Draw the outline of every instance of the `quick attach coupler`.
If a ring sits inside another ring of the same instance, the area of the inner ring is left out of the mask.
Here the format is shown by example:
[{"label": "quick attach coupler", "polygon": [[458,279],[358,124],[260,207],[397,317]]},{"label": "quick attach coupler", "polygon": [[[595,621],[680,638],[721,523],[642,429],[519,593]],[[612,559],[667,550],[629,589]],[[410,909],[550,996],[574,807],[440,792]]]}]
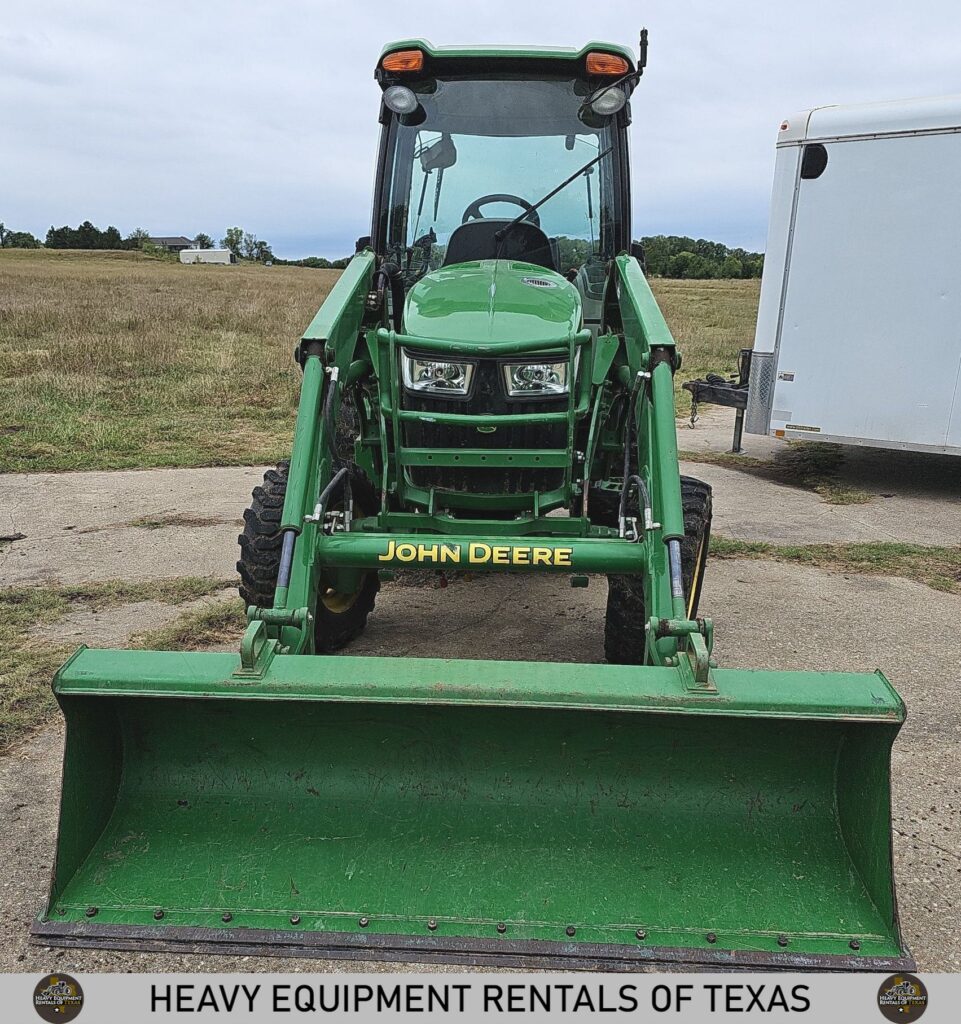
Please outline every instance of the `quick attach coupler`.
[{"label": "quick attach coupler", "polygon": [[718,692],[711,671],[716,664],[711,655],[713,644],[713,621],[708,618],[686,619],[662,618],[652,618],[648,624],[649,634],[656,638],[675,637],[679,639],[677,656],[666,659],[666,664],[677,668],[683,673],[685,687],[690,691],[714,694]]},{"label": "quick attach coupler", "polygon": [[270,626],[285,626],[301,628],[310,620],[309,611],[306,607],[294,609],[283,609],[265,608],[251,605],[247,609],[247,622],[261,621]]}]

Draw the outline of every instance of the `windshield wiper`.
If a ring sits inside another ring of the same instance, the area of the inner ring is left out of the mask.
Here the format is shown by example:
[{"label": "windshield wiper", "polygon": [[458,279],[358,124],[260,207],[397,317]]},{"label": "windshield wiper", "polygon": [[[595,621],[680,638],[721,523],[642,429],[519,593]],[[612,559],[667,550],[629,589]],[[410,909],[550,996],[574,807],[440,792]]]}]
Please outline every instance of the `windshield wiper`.
[{"label": "windshield wiper", "polygon": [[603,159],[612,152],[615,147],[611,146],[572,174],[560,184],[505,226],[494,233],[494,239],[499,245],[511,230],[546,202]]}]

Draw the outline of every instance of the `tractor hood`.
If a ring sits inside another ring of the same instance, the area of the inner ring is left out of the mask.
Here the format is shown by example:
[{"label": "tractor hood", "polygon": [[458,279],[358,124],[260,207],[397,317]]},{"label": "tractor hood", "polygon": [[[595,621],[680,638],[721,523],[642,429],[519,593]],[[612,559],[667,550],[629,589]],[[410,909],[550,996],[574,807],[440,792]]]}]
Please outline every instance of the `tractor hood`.
[{"label": "tractor hood", "polygon": [[565,278],[538,265],[508,260],[483,260],[442,268],[428,274],[409,291],[405,307],[404,333],[421,338],[477,343],[485,346],[522,341],[565,341],[581,327],[581,302],[579,293]]}]

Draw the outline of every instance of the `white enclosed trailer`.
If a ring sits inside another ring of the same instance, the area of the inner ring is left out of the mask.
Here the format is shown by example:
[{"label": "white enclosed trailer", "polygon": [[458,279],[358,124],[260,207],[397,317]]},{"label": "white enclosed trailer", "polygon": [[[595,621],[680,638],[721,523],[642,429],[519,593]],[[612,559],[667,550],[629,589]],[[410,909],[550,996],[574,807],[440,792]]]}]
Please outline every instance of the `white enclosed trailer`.
[{"label": "white enclosed trailer", "polygon": [[229,264],[237,262],[235,257],[229,249],[186,249],[179,252],[180,262],[186,264]]},{"label": "white enclosed trailer", "polygon": [[785,119],[778,135],[772,204],[745,421],[748,433],[961,455],[961,95],[877,104],[821,107]]}]

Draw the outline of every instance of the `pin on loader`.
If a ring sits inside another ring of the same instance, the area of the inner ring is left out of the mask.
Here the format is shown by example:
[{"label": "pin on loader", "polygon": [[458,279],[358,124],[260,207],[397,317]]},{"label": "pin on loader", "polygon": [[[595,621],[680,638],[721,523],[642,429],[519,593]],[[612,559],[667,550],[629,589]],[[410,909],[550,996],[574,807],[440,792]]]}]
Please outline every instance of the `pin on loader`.
[{"label": "pin on loader", "polygon": [[[698,615],[711,523],[711,489],[678,473],[673,387],[680,356],[632,249],[627,138],[631,96],[643,69],[627,49],[593,42],[581,50],[437,48],[413,39],[387,47],[377,65],[382,125],[372,229],[300,341],[301,395],[290,461],[269,471],[246,513],[239,566],[249,619],[239,654],[78,650],[53,684],[68,725],[58,848],[49,902],[33,931],[44,944],[633,969],[645,963],[892,970],[910,967],[896,915],[890,844],[890,750],[906,711],[882,674],[749,671],[716,667],[711,620]],[[545,665],[517,660],[469,661],[335,655],[365,628],[383,573],[406,568],[608,576],[604,665]]]}]

